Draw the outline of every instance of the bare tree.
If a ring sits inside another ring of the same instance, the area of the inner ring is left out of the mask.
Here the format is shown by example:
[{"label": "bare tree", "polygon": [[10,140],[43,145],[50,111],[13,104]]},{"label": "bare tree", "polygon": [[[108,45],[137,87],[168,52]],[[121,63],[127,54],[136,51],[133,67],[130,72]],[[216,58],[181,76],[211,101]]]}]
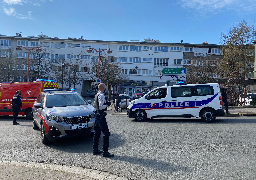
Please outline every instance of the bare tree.
[{"label": "bare tree", "polygon": [[241,93],[246,86],[245,77],[247,73],[253,71],[254,49],[253,42],[256,37],[256,32],[253,26],[248,25],[246,21],[241,21],[238,25],[231,28],[227,34],[222,33],[222,40],[224,57],[221,61],[219,65],[219,73],[223,78],[227,78],[226,83],[228,87],[228,94],[235,99],[234,106],[238,100],[239,93]]}]

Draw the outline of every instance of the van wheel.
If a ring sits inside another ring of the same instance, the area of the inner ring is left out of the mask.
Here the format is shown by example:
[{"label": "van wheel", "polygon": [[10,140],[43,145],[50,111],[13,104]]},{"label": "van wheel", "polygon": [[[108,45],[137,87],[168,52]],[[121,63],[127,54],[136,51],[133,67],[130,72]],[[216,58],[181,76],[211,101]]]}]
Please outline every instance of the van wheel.
[{"label": "van wheel", "polygon": [[45,132],[45,128],[42,122],[41,127],[41,139],[42,143],[46,145],[50,143],[48,142],[50,142],[46,136]]},{"label": "van wheel", "polygon": [[28,120],[32,120],[33,118],[33,113],[31,108],[27,109],[26,108],[25,115],[26,113],[26,117]]},{"label": "van wheel", "polygon": [[209,123],[213,122],[216,118],[216,115],[213,109],[208,109],[210,108],[206,109],[203,109],[201,113],[201,119],[206,122]]},{"label": "van wheel", "polygon": [[141,122],[146,120],[147,118],[146,112],[143,110],[136,110],[135,113],[135,119],[136,121],[140,121]]}]

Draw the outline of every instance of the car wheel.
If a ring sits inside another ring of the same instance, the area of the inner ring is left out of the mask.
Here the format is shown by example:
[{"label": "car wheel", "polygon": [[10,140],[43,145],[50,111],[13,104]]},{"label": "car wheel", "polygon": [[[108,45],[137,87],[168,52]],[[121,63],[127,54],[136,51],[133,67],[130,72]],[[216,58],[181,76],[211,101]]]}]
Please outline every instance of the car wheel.
[{"label": "car wheel", "polygon": [[216,115],[213,109],[203,109],[201,113],[201,119],[206,122],[209,123],[213,122],[216,118]]},{"label": "car wheel", "polygon": [[43,144],[49,144],[49,141],[47,137],[46,136],[45,132],[45,128],[42,122],[41,127],[41,140]]},{"label": "car wheel", "polygon": [[143,110],[136,110],[135,113],[135,119],[136,121],[140,121],[141,122],[146,120],[147,118],[146,112]]},{"label": "car wheel", "polygon": [[39,128],[36,123],[34,119],[33,122],[33,128],[34,130],[38,130]]},{"label": "car wheel", "polygon": [[33,118],[33,114],[32,109],[26,109],[26,112],[25,110],[26,117],[28,120],[32,120]]}]

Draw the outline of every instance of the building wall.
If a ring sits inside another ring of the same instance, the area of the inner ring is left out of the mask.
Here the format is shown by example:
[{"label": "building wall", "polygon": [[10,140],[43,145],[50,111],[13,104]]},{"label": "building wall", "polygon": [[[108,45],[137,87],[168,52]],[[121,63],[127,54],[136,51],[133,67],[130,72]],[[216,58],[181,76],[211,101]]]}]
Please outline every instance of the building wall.
[{"label": "building wall", "polygon": [[[71,39],[73,38],[63,39],[53,38],[42,35],[35,37],[22,37],[18,34],[17,36],[0,36],[0,40],[11,40],[11,47],[0,46],[1,51],[8,50],[13,52],[15,60],[21,61],[22,59],[26,61],[26,57],[22,58],[16,56],[18,52],[15,48],[19,45],[30,47],[34,47],[37,41],[42,53],[49,54],[48,58],[42,59],[45,61],[47,60],[55,63],[56,66],[60,67],[50,71],[48,78],[60,78],[61,74],[60,69],[62,70],[63,59],[68,60],[69,65],[75,64],[79,61],[79,69],[86,67],[90,67],[91,57],[100,55],[96,52],[89,53],[85,50],[89,48],[102,49],[109,49],[113,52],[109,56],[114,56],[120,64],[120,67],[125,70],[126,69],[129,80],[138,82],[143,81],[147,82],[148,84],[152,84],[152,82],[159,82],[164,81],[159,78],[162,76],[161,72],[163,68],[178,68],[183,67],[184,59],[190,59],[195,57],[195,52],[198,55],[205,56],[211,53],[211,48],[220,48],[220,45],[205,45],[174,43],[161,43],[157,41],[146,40],[142,42],[111,41],[86,40],[82,39]],[[90,79],[88,72],[86,73],[82,73],[84,78],[81,84],[77,85],[76,86],[77,91],[84,95],[89,88],[91,83],[95,79]],[[68,58],[76,55],[84,55],[85,59],[76,58],[70,59]],[[120,49],[120,46],[128,46],[128,49]],[[127,58],[127,62],[121,62],[121,58]],[[137,51],[131,51],[130,48],[138,48]],[[137,62],[136,58],[140,58],[141,62]],[[108,56],[105,50],[102,54]],[[62,87],[61,83],[58,79],[59,86]],[[136,72],[141,74],[130,74]],[[23,48],[23,52],[27,52]],[[68,86],[65,84],[64,88]],[[132,61],[129,60],[133,57]],[[146,58],[144,62],[142,61]],[[24,71],[26,71],[25,67]]]}]

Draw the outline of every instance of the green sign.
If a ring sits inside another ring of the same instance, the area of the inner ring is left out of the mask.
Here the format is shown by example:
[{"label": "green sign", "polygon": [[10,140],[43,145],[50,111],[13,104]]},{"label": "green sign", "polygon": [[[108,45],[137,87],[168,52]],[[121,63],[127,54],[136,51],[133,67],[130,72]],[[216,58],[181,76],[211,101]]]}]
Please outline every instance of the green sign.
[{"label": "green sign", "polygon": [[186,74],[186,68],[164,68],[162,71],[163,74]]}]

